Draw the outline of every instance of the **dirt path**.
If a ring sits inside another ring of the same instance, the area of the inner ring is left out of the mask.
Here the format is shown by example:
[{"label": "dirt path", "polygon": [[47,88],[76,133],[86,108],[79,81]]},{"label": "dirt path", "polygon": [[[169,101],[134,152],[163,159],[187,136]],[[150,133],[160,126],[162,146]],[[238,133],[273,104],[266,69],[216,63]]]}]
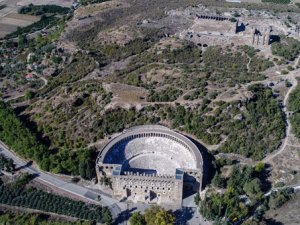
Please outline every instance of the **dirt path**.
[{"label": "dirt path", "polygon": [[[300,77],[300,69],[298,69],[291,72],[287,75],[285,77],[291,84],[292,85],[291,87],[286,94],[283,101],[283,111],[286,117],[286,136],[281,145],[279,149],[266,157],[263,160],[264,163],[268,162],[278,155],[282,153],[286,148],[288,146],[289,140],[292,134],[292,129],[291,124],[289,119],[291,112],[288,111],[287,106],[288,101],[289,97],[292,92],[297,86],[298,82],[296,78],[299,77]],[[295,61],[295,65],[297,65],[300,59],[300,57]]]},{"label": "dirt path", "polygon": [[44,82],[44,85],[40,88],[38,89],[40,90],[47,86],[48,84],[48,80],[45,78],[41,76],[37,76]]},{"label": "dirt path", "polygon": [[[23,93],[21,93],[12,97],[10,97],[4,100],[6,102],[13,101],[11,100],[16,100],[16,99],[24,97],[26,95]],[[45,84],[38,89],[36,90],[40,90],[44,88],[48,85],[48,80],[45,78],[41,76],[38,76],[38,78],[40,78],[44,83]]]}]

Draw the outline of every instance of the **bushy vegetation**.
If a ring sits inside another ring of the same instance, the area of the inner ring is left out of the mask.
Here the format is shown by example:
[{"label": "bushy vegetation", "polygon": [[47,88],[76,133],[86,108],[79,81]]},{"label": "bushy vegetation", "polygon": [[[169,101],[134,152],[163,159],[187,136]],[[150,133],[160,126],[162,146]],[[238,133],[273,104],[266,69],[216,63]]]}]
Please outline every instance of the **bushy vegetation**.
[{"label": "bushy vegetation", "polygon": [[191,101],[199,98],[202,97],[206,96],[207,92],[206,88],[200,88],[196,90],[191,92],[191,93],[184,95],[183,98],[185,100],[191,100]]},{"label": "bushy vegetation", "polygon": [[271,44],[272,54],[280,56],[287,60],[292,61],[297,57],[300,51],[300,41],[297,40],[291,37],[287,37],[282,35],[280,37],[280,42],[275,42]]},{"label": "bushy vegetation", "polygon": [[35,133],[28,129],[25,125],[4,102],[0,102],[0,140],[1,140],[17,153],[28,159],[32,159],[38,163],[43,170],[52,171],[58,173],[63,173],[76,175],[80,175],[86,179],[92,179],[95,175],[94,167],[95,153],[94,151],[81,148],[70,151],[69,149],[63,148],[60,152],[56,153],[55,151],[49,151],[46,146],[42,144]]},{"label": "bushy vegetation", "polygon": [[[214,224],[226,225],[236,223],[259,225],[265,225],[265,220],[264,215],[267,210],[271,209],[275,209],[282,206],[286,202],[292,198],[294,193],[293,188],[284,189],[272,191],[270,195],[266,195],[264,194],[270,190],[271,186],[268,180],[269,173],[265,163],[259,162],[253,166],[237,164],[236,162],[229,159],[218,158],[215,162],[216,173],[205,195],[204,199],[201,200],[199,196],[196,196],[194,200],[196,204],[200,206],[200,213],[206,218],[214,221]],[[251,220],[246,220],[250,216]]]},{"label": "bushy vegetation", "polygon": [[82,5],[86,5],[91,4],[100,3],[108,1],[109,0],[79,0],[79,1]]},{"label": "bushy vegetation", "polygon": [[284,118],[277,101],[273,96],[271,90],[260,85],[256,85],[249,88],[253,93],[253,97],[243,102],[228,103],[222,102],[217,103],[214,110],[209,106],[212,101],[205,99],[196,109],[182,106],[178,104],[174,106],[170,105],[155,105],[146,107],[140,111],[133,109],[128,110],[122,109],[114,109],[106,111],[104,114],[92,123],[93,133],[97,134],[97,138],[102,138],[106,136],[120,131],[131,126],[145,124],[155,124],[166,121],[170,124],[172,128],[178,129],[194,135],[199,139],[208,144],[218,144],[221,140],[221,135],[228,135],[227,141],[217,151],[236,153],[258,160],[263,158],[267,154],[271,152],[278,147],[284,135]]},{"label": "bushy vegetation", "polygon": [[[176,107],[168,106],[162,111],[165,112],[160,114],[164,115],[170,121],[173,128],[179,128],[191,134],[193,134],[198,138],[206,143],[211,144],[215,144],[219,143],[221,139],[220,135],[222,130],[213,130],[209,132],[206,131],[219,123],[221,119],[215,116],[200,116],[206,113],[205,112],[209,110],[208,107],[208,103],[211,101],[207,100],[200,106],[198,110],[193,110],[190,108],[186,108],[181,105],[177,105]],[[226,119],[231,119],[224,114],[225,115],[221,115],[228,118]]]},{"label": "bushy vegetation", "polygon": [[0,224],[7,225],[92,225],[92,223],[87,221],[68,222],[66,221],[56,220],[52,220],[47,218],[47,215],[39,214],[12,214],[8,213],[0,212]]},{"label": "bushy vegetation", "polygon": [[196,64],[201,62],[202,52],[200,48],[199,48],[194,44],[190,42],[184,42],[182,46],[178,48],[172,50],[170,46],[167,46],[163,50],[155,49],[155,51],[145,52],[139,57],[133,59],[132,64],[134,64],[138,63],[143,65],[144,64],[158,62],[170,64]]},{"label": "bushy vegetation", "polygon": [[281,206],[292,198],[294,192],[292,188],[287,188],[282,190],[274,191],[272,192],[269,198],[269,200],[268,204],[271,209],[275,209],[281,207]]},{"label": "bushy vegetation", "polygon": [[18,10],[20,14],[25,14],[34,15],[36,16],[46,14],[46,13],[51,14],[67,14],[70,10],[70,8],[58,6],[59,5],[39,5],[29,4],[28,6],[24,6]]},{"label": "bushy vegetation", "polygon": [[274,63],[268,60],[263,60],[259,57],[257,56],[253,56],[251,59],[250,64],[249,62],[249,67],[251,71],[255,72],[259,72],[264,71],[269,68],[275,65],[274,64]]},{"label": "bushy vegetation", "polygon": [[138,55],[142,53],[151,47],[156,43],[162,38],[164,34],[162,31],[155,29],[149,29],[144,28],[141,32],[145,34],[143,38],[138,38],[134,39],[122,46],[115,44],[108,44],[104,45],[97,43],[91,42],[85,43],[79,40],[78,41],[78,45],[82,47],[83,49],[87,49],[92,52],[93,57],[100,63],[100,65],[108,63],[114,61],[119,61],[123,59],[130,57],[128,56]]},{"label": "bushy vegetation", "polygon": [[96,64],[94,60],[90,57],[79,53],[75,55],[71,63],[65,66],[63,70],[60,73],[60,74],[52,79],[50,79],[49,83],[46,88],[41,91],[40,94],[47,93],[53,89],[54,89],[65,84],[70,84],[79,80],[86,76],[95,69]]},{"label": "bushy vegetation", "polygon": [[134,212],[130,218],[129,221],[130,225],[151,225],[158,224],[163,225],[161,224],[168,225],[173,225],[176,219],[172,212],[166,210],[157,206],[152,206],[152,207],[145,210],[145,214],[143,215],[138,212]]},{"label": "bushy vegetation", "polygon": [[[207,75],[207,77],[211,82],[216,83],[222,85],[233,86],[237,84],[250,82],[256,80],[261,80],[265,77],[259,73],[272,66],[273,64],[267,60],[261,58],[257,58],[254,53],[250,53],[249,49],[244,47],[239,51],[232,51],[229,49],[226,51],[220,47],[212,46],[207,49],[203,55],[203,61],[205,66],[204,70]],[[249,60],[251,60],[248,69],[247,66]]]},{"label": "bushy vegetation", "polygon": [[[228,139],[219,149],[219,151],[226,152],[237,153],[258,160],[262,159],[265,155],[271,152],[278,147],[284,135],[285,128],[283,115],[277,101],[273,96],[271,89],[265,88],[261,85],[250,86],[250,91],[253,92],[253,98],[245,102],[237,102],[232,104],[226,103],[220,103],[219,107],[215,109],[213,115],[205,115],[206,112],[213,111],[208,106],[211,100],[204,99],[203,103],[197,110],[178,105],[176,107],[166,106],[160,114],[162,119],[168,119],[171,123],[172,127],[181,129],[195,136],[206,143],[211,144],[216,144],[220,142],[221,138],[221,134],[227,135]],[[242,107],[246,109],[244,112],[239,111]],[[233,119],[239,115],[240,119]]]},{"label": "bushy vegetation", "polygon": [[6,157],[2,154],[0,154],[0,170],[5,170],[3,171],[11,172],[15,170],[15,165],[13,160]]},{"label": "bushy vegetation", "polygon": [[69,198],[51,194],[43,191],[32,188],[28,189],[24,188],[24,186],[21,186],[12,183],[8,184],[1,184],[0,189],[0,203],[10,205],[41,210],[47,212],[52,212],[60,214],[65,215],[76,217],[82,219],[99,222],[100,223],[111,224],[112,218],[109,210],[105,207],[103,207],[72,200]]},{"label": "bushy vegetation", "polygon": [[[257,51],[248,46],[243,46],[232,51],[228,48],[224,48],[217,46],[210,47],[202,54],[200,47],[188,42],[184,42],[181,47],[174,49],[168,46],[162,49],[152,49],[144,52],[133,58],[126,69],[118,72],[115,78],[115,82],[123,82],[131,85],[142,86],[148,89],[154,89],[159,86],[170,85],[179,89],[188,89],[199,88],[204,89],[208,82],[221,86],[233,86],[237,84],[246,83],[251,81],[262,80],[264,77],[261,72],[273,66],[273,63],[256,55]],[[181,76],[171,75],[165,76],[161,75],[160,81],[153,80],[147,75],[147,79],[140,79],[148,72],[155,70],[162,70],[164,67],[169,70],[172,69],[181,72]]]},{"label": "bushy vegetation", "polygon": [[193,100],[207,97],[212,100],[218,96],[218,91],[212,91],[207,95],[206,86],[211,83],[220,86],[236,86],[234,85],[265,79],[261,72],[273,66],[273,63],[267,59],[263,59],[257,55],[257,50],[248,46],[237,47],[232,50],[228,48],[223,48],[218,46],[210,47],[203,53],[199,47],[189,42],[183,42],[180,47],[173,49],[168,45],[162,49],[155,48],[145,51],[133,58],[127,68],[116,73],[113,77],[107,78],[108,82],[121,82],[131,85],[144,87],[149,90],[148,101],[155,102],[170,101],[174,101],[182,94],[184,90],[196,89],[196,90],[184,96],[184,100]]},{"label": "bushy vegetation", "polygon": [[29,129],[27,129],[24,125],[11,109],[4,102],[0,102],[0,139],[11,148],[23,157],[30,158],[37,160],[42,160],[43,155],[47,154],[46,148],[39,142],[35,134],[31,133]]},{"label": "bushy vegetation", "polygon": [[151,90],[150,94],[148,96],[147,100],[151,102],[169,102],[174,101],[180,96],[184,93],[182,92],[184,91],[176,89],[172,87],[169,87],[163,90],[159,91],[157,91]]},{"label": "bushy vegetation", "polygon": [[248,88],[255,96],[244,104],[247,111],[244,115],[245,118],[241,120],[229,122],[225,128],[225,132],[228,136],[228,141],[221,146],[219,150],[225,152],[232,152],[244,155],[252,158],[256,160],[260,160],[267,154],[276,149],[280,145],[281,141],[285,134],[285,130],[284,117],[282,112],[280,109],[278,102],[273,95],[271,89],[265,88],[261,85],[255,85]]},{"label": "bushy vegetation", "polygon": [[[262,201],[263,197],[262,186],[261,182],[259,178],[259,173],[256,173],[253,168],[249,166],[243,167],[233,166],[230,176],[226,179],[221,176],[220,174],[215,174],[224,180],[224,186],[220,188],[226,188],[226,192],[222,194],[213,192],[206,194],[204,200],[200,201],[200,211],[205,218],[212,220],[216,220],[220,219],[224,217],[228,220],[234,222],[238,221],[248,216],[249,213],[256,208],[258,202]],[[250,203],[246,204],[245,201],[240,198],[241,195],[245,195],[250,199]]]},{"label": "bushy vegetation", "polygon": [[290,95],[288,101],[288,108],[292,113],[291,117],[290,115],[290,120],[292,125],[293,133],[294,133],[296,137],[300,139],[300,85],[298,84],[296,88]]},{"label": "bushy vegetation", "polygon": [[[63,99],[59,105],[52,105],[48,103],[37,103],[31,107],[39,107],[43,110],[33,114],[30,112],[32,120],[36,121],[41,132],[52,140],[51,146],[58,149],[62,148],[71,149],[85,148],[85,146],[96,138],[103,138],[103,129],[98,129],[97,122],[96,122],[99,117],[87,118],[82,116],[79,112],[85,111],[88,113],[101,113],[105,105],[109,103],[112,96],[111,93],[107,93],[99,82],[95,81],[91,81],[89,82],[83,82],[73,83],[71,86],[58,88],[55,93],[60,95],[63,93],[73,97]],[[72,119],[73,118],[72,128],[70,129],[68,121]],[[50,112],[47,115],[46,112]]]},{"label": "bushy vegetation", "polygon": [[[264,192],[268,191],[270,187],[266,181],[267,175],[265,164],[259,162],[255,167],[248,166],[234,165],[230,167],[231,171],[229,175],[225,177],[220,173],[221,168],[218,167],[216,176],[223,180],[224,184],[222,187],[217,186],[213,183],[214,188],[208,190],[203,201],[198,197],[195,198],[195,202],[199,205],[201,214],[206,218],[210,220],[214,220],[216,224],[230,224],[243,221],[251,215],[253,224],[264,224],[264,213],[269,209],[275,209],[281,206],[286,202],[293,197],[293,189],[289,188],[272,192],[270,196],[265,196]],[[215,188],[219,189],[222,188],[222,191],[215,191]],[[245,224],[252,224],[250,221],[242,223]]]}]

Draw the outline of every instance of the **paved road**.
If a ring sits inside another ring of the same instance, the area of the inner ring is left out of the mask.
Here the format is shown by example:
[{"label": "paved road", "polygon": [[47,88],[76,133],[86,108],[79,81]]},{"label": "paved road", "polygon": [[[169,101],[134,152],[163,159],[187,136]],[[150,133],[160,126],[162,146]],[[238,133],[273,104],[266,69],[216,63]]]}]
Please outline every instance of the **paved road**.
[{"label": "paved road", "polygon": [[58,188],[66,192],[70,193],[88,201],[95,204],[100,204],[109,208],[112,214],[113,218],[117,218],[120,214],[122,212],[121,208],[123,205],[116,200],[102,194],[101,197],[101,201],[96,201],[99,194],[91,190],[73,183],[70,183],[62,180],[47,173],[41,171],[37,169],[30,165],[26,165],[27,163],[11,152],[7,146],[5,146],[0,140],[0,152],[9,158],[13,159],[17,167],[21,167],[25,171],[31,174],[35,174],[37,176],[36,180],[37,179],[54,187],[54,188]]}]

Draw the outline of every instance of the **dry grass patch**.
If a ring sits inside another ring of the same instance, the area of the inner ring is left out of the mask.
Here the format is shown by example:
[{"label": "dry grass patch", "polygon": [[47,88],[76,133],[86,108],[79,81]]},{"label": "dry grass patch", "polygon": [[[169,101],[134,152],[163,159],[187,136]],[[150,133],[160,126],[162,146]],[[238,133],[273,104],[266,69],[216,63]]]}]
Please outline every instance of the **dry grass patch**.
[{"label": "dry grass patch", "polygon": [[32,22],[37,22],[40,18],[39,16],[27,15],[25,14],[11,13],[6,16],[8,18],[22,20],[26,20]]},{"label": "dry grass patch", "polygon": [[176,38],[164,38],[162,39],[161,39],[159,43],[154,46],[155,47],[159,50],[164,50],[162,49],[170,48],[171,50],[175,50],[183,47],[183,42],[180,40]]},{"label": "dry grass patch", "polygon": [[300,179],[300,173],[299,175],[300,167],[300,146],[298,147],[291,146],[287,146],[283,153],[278,155],[272,160],[271,164],[273,168],[272,172],[271,181],[274,183],[280,182],[284,182],[286,184],[294,184],[299,183]]},{"label": "dry grass patch", "polygon": [[117,102],[124,103],[135,104],[144,102],[147,95],[147,93],[145,89],[138,87],[127,85],[126,84],[112,83],[113,84],[108,84],[103,87],[109,92],[111,92],[113,93],[113,97],[112,102]]},{"label": "dry grass patch", "polygon": [[111,1],[109,1],[97,4],[88,5],[84,7],[83,6],[77,9],[74,14],[75,18],[79,18],[79,17],[91,15],[92,16],[102,12],[107,11],[112,9],[129,7],[130,5],[126,3],[113,0]]},{"label": "dry grass patch", "polygon": [[116,29],[110,29],[99,33],[96,38],[97,42],[99,42],[103,44],[111,44],[124,45],[132,40],[133,40],[137,38],[142,38],[142,34],[136,30],[131,29],[129,26],[125,25],[126,26],[122,26]]},{"label": "dry grass patch", "polygon": [[274,220],[280,222],[277,224],[292,225],[299,225],[300,217],[300,192],[297,192],[294,197],[281,207],[275,210],[271,210],[267,212],[266,217],[267,218],[271,218]]},{"label": "dry grass patch", "polygon": [[164,84],[169,80],[172,79],[180,78],[182,75],[182,71],[178,68],[171,68],[166,67],[162,68],[153,68],[147,72],[146,71],[145,78],[145,82],[156,82],[163,85]]}]

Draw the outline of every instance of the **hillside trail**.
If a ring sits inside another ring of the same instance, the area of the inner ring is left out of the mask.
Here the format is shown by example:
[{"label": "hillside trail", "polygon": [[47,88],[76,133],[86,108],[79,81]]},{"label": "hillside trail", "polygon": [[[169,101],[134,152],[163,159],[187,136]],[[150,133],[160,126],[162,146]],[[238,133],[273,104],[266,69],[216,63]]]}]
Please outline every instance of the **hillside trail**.
[{"label": "hillside trail", "polygon": [[[277,151],[275,151],[266,157],[262,160],[265,163],[269,162],[275,157],[282,153],[287,147],[289,144],[289,140],[292,134],[292,129],[290,121],[290,117],[291,113],[288,109],[287,107],[288,101],[290,94],[294,91],[298,84],[298,82],[297,78],[300,77],[300,68],[291,72],[287,75],[282,75],[282,77],[289,81],[291,83],[291,87],[290,88],[287,92],[284,98],[283,103],[283,113],[285,114],[286,122],[286,132],[285,130],[286,136],[281,145]],[[295,67],[299,65],[300,57],[298,57],[295,61],[294,65]]]}]

